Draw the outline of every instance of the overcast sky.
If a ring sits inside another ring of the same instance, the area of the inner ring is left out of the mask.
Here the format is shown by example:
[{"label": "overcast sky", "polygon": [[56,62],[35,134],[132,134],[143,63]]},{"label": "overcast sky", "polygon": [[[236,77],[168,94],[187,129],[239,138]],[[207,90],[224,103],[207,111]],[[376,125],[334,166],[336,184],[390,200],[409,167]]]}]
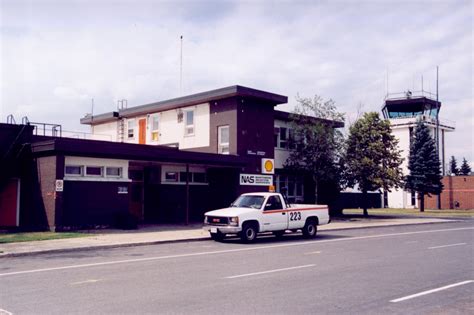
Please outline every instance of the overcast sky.
[{"label": "overcast sky", "polygon": [[351,122],[359,109],[380,112],[387,89],[392,93],[421,89],[421,76],[426,90],[436,93],[436,66],[439,65],[439,96],[442,103],[441,118],[456,122],[456,131],[447,135],[447,156],[455,155],[459,163],[464,156],[474,165],[473,64],[473,5],[471,0],[407,1],[184,1],[136,0],[132,1],[93,0],[73,1],[63,0],[45,1],[1,0],[0,35],[0,122],[6,122],[6,116],[13,113],[18,123],[24,115],[31,121],[62,124],[64,130],[89,130],[78,121],[91,110],[91,98],[95,101],[94,114],[115,111],[118,99],[127,99],[129,107],[180,96],[180,35],[183,35],[183,95],[190,94],[237,84],[289,96],[289,103],[278,109],[292,111],[297,94],[309,97],[317,94],[326,99],[332,98]]}]

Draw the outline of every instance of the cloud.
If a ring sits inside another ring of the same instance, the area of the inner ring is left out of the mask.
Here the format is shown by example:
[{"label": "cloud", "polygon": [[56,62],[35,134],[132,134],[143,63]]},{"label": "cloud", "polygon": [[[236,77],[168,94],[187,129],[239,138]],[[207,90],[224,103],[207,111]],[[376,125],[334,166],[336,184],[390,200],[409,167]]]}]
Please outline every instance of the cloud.
[{"label": "cloud", "polygon": [[360,103],[366,111],[380,111],[387,89],[387,74],[390,93],[421,88],[421,75],[426,90],[436,91],[436,65],[440,66],[440,95],[443,106],[441,114],[444,118],[456,121],[457,131],[448,137],[448,155],[464,156],[473,161],[472,80],[472,3],[468,1],[432,1],[429,6],[423,1],[340,1],[322,2],[294,1],[223,1],[70,1],[67,5],[57,1],[1,1],[2,21],[0,31],[1,40],[0,115],[2,121],[10,112],[20,116],[28,115],[32,120],[59,123],[66,129],[88,129],[78,123],[81,116],[91,111],[91,98],[95,100],[95,114],[115,110],[118,100],[126,98],[130,107],[180,96],[180,35],[184,35],[183,48],[183,94],[189,94],[236,84],[244,85],[289,96],[289,103],[281,107],[290,111],[294,105],[296,95],[309,96],[316,94],[335,100],[340,110],[354,116]]}]

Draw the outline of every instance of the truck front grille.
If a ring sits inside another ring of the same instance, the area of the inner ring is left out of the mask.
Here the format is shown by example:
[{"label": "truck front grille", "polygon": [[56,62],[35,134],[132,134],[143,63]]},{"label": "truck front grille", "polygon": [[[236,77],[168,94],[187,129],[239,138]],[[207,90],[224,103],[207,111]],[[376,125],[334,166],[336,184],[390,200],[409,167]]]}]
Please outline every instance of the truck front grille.
[{"label": "truck front grille", "polygon": [[220,217],[212,216],[208,216],[208,224],[211,225],[228,225],[229,223],[229,221],[227,217]]}]

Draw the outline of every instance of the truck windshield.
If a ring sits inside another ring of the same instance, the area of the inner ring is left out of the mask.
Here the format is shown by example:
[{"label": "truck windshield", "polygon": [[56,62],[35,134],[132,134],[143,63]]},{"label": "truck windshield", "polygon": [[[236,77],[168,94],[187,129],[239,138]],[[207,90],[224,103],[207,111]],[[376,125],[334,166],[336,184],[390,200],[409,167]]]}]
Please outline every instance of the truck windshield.
[{"label": "truck windshield", "polygon": [[244,195],[237,198],[231,205],[231,207],[238,207],[251,208],[260,209],[262,205],[264,200],[263,196]]}]

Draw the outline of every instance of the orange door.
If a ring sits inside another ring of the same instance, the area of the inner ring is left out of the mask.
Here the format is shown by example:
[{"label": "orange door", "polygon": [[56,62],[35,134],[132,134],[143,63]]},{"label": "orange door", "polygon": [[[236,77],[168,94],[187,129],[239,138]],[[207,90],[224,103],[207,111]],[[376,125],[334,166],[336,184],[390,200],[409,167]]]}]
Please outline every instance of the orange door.
[{"label": "orange door", "polygon": [[146,119],[140,119],[139,122],[139,144],[145,144],[146,142]]}]

